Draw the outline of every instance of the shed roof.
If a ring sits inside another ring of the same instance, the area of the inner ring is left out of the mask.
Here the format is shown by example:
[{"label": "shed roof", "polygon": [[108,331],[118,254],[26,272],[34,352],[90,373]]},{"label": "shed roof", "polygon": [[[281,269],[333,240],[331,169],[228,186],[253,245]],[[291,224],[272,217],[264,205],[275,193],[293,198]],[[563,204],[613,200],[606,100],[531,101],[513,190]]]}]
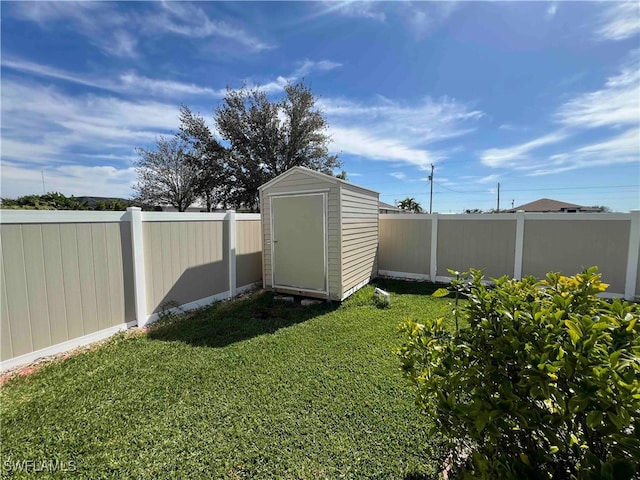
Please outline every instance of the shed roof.
[{"label": "shed roof", "polygon": [[259,187],[259,191],[277,184],[281,180],[296,172],[317,178],[324,181],[340,185],[340,184],[355,188],[377,195],[380,193],[341,179],[304,167],[299,166],[295,166],[278,176],[272,179]]},{"label": "shed roof", "polygon": [[380,201],[379,203],[379,207],[380,209],[397,211],[399,212],[403,211],[403,210],[395,205],[393,205]]}]

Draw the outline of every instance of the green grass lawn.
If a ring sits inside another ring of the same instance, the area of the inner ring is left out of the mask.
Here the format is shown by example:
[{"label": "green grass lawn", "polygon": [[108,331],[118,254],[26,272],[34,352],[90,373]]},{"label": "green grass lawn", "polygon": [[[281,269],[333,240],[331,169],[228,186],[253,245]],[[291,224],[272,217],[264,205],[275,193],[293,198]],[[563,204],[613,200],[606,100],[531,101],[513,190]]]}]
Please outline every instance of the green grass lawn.
[{"label": "green grass lawn", "polygon": [[[378,309],[371,300],[373,288],[368,286],[340,305],[325,304],[306,307],[274,300],[270,293],[258,293],[241,300],[218,304],[181,319],[167,318],[143,335],[120,334],[99,348],[49,365],[31,375],[10,380],[1,389],[1,475],[8,475],[7,462],[55,460],[74,464],[74,476],[88,478],[428,478],[438,468],[428,449],[438,441],[426,435],[425,421],[414,405],[413,391],[401,374],[393,350],[403,342],[396,328],[402,320],[442,316],[450,300],[431,298],[432,284],[384,281],[377,284],[393,293],[390,309]],[[51,474],[40,471],[31,475],[43,478]]]}]

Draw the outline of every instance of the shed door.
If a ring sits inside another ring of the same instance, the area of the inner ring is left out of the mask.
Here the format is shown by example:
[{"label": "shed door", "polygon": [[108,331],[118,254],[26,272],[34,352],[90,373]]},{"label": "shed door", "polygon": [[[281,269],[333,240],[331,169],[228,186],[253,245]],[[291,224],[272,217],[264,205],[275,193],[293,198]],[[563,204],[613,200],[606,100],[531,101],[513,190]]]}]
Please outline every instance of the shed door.
[{"label": "shed door", "polygon": [[273,232],[272,236],[273,250],[272,264],[274,279],[274,286],[289,287],[300,289],[326,292],[326,286],[325,199],[325,194],[313,194],[272,197],[271,208]]}]

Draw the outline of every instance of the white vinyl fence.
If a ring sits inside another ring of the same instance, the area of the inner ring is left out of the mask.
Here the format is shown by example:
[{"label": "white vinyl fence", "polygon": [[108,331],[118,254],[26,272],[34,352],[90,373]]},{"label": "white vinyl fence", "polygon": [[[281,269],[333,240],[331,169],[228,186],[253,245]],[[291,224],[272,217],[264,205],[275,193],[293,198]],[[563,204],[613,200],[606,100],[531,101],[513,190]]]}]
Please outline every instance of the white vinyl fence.
[{"label": "white vinyl fence", "polygon": [[45,356],[58,353],[99,340],[132,326],[143,326],[157,319],[160,311],[176,305],[185,310],[232,297],[260,282],[262,278],[260,216],[256,214],[216,213],[168,213],[144,212],[132,207],[126,212],[95,212],[0,210],[1,287],[0,292],[0,357],[2,370]]},{"label": "white vinyl fence", "polygon": [[[262,237],[260,215],[228,213],[160,213],[131,208],[126,212],[89,212],[0,210],[0,366],[2,370],[97,341],[132,326],[144,326],[157,319],[159,312],[175,304],[185,310],[232,297],[262,281]],[[472,267],[483,269],[489,278],[504,275],[517,278],[527,275],[542,277],[547,271],[559,271],[571,275],[593,265],[598,265],[605,282],[610,284],[608,296],[640,299],[640,210],[625,214],[528,214],[523,213],[488,215],[391,214],[379,216],[378,274],[382,276],[449,282],[448,269],[464,271]]]},{"label": "white vinyl fence", "polygon": [[440,214],[380,214],[380,228],[378,274],[382,276],[444,282],[451,280],[448,270],[467,271],[471,268],[483,269],[487,277],[495,278],[505,275],[518,279],[529,274],[541,278],[551,271],[572,275],[592,266],[598,266],[604,282],[611,285],[605,296],[626,298],[630,301],[640,297],[640,270],[638,266],[640,250],[640,209],[628,213],[565,213],[561,214],[533,213],[444,215]]}]

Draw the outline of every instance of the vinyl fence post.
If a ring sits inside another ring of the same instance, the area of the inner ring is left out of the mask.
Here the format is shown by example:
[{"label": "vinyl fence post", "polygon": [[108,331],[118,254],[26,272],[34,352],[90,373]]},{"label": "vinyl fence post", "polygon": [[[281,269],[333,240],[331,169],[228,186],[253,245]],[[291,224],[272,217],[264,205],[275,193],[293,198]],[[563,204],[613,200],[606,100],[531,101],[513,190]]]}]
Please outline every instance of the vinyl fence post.
[{"label": "vinyl fence post", "polygon": [[430,264],[430,278],[431,282],[435,283],[437,274],[437,262],[438,240],[438,214],[434,212],[431,216],[431,227],[432,225],[431,234],[431,241]]},{"label": "vinyl fence post", "polygon": [[638,268],[640,245],[640,210],[630,210],[630,224],[629,245],[627,257],[627,263],[624,298],[627,300],[635,300],[636,292]]},{"label": "vinyl fence post", "polygon": [[523,256],[524,240],[525,216],[525,210],[518,210],[516,213],[516,227],[515,248],[514,271],[513,278],[519,281],[522,277]]},{"label": "vinyl fence post", "polygon": [[227,210],[226,219],[228,223],[229,241],[229,298],[235,297],[236,291],[236,267],[237,269],[236,260],[236,215],[235,210]]},{"label": "vinyl fence post", "polygon": [[146,289],[145,266],[144,250],[142,220],[141,209],[137,207],[129,207],[127,210],[131,227],[131,239],[133,272],[133,278],[135,306],[135,315],[138,327],[142,327],[146,325],[148,318],[146,308]]}]

